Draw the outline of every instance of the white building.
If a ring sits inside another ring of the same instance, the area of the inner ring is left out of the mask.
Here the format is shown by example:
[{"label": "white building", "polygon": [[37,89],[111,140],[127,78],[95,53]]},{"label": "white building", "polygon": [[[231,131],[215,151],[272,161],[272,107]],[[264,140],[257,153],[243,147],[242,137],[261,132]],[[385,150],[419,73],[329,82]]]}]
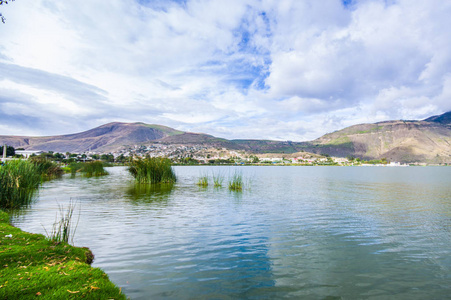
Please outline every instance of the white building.
[{"label": "white building", "polygon": [[26,158],[29,158],[32,154],[39,155],[41,154],[45,151],[37,150],[16,150],[15,153],[17,155],[22,155]]}]

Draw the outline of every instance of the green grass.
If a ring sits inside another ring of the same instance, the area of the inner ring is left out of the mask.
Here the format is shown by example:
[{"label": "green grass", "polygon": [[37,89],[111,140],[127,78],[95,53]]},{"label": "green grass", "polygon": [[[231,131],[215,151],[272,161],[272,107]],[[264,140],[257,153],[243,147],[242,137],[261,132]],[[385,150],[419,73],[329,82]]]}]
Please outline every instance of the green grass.
[{"label": "green grass", "polygon": [[201,176],[198,180],[196,184],[201,187],[208,187],[209,183],[208,175],[201,175]]},{"label": "green grass", "polygon": [[44,228],[46,231],[48,239],[54,242],[60,243],[62,242],[69,243],[69,238],[73,245],[73,237],[75,233],[78,224],[78,220],[74,228],[73,224],[72,219],[76,204],[71,200],[68,206],[67,210],[61,205],[59,205],[59,217],[57,213],[55,222],[50,233]]},{"label": "green grass", "polygon": [[229,181],[228,186],[230,191],[242,191],[243,187],[243,178],[241,174],[237,173],[235,173]]},{"label": "green grass", "polygon": [[37,298],[46,299],[126,299],[125,295],[121,294],[121,290],[110,281],[108,277],[101,269],[93,268],[89,265],[92,261],[93,255],[89,249],[74,247],[64,243],[56,243],[49,240],[44,236],[39,234],[31,234],[9,225],[9,215],[0,210],[0,262],[1,266],[0,277],[0,299],[33,299]]},{"label": "green grass", "polygon": [[172,183],[176,182],[176,176],[172,168],[171,162],[169,159],[160,157],[147,157],[143,159],[141,158],[134,159],[130,164],[128,169],[130,173],[135,179],[136,182],[141,183]]},{"label": "green grass", "polygon": [[7,162],[5,165],[0,167],[0,208],[18,208],[24,205],[28,205],[31,201],[41,182],[41,177],[35,165],[25,160],[13,160]]}]

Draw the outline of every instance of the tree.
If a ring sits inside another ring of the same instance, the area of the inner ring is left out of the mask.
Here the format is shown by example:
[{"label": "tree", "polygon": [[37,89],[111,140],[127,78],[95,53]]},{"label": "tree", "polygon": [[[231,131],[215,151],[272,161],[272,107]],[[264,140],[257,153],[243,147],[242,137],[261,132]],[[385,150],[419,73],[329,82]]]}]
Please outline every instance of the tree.
[{"label": "tree", "polygon": [[[9,156],[14,156],[15,154],[15,148],[14,148],[11,146],[7,146],[6,151],[6,155]],[[3,155],[3,146],[1,146],[0,149],[0,157],[4,156]]]},{"label": "tree", "polygon": [[[8,4],[8,1],[15,1],[13,0],[0,0],[0,5],[7,4]],[[5,24],[5,18],[0,12],[0,18],[3,24],[4,22]]]},{"label": "tree", "polygon": [[111,154],[102,154],[100,157],[101,160],[103,161],[110,162],[114,162],[114,156]]}]

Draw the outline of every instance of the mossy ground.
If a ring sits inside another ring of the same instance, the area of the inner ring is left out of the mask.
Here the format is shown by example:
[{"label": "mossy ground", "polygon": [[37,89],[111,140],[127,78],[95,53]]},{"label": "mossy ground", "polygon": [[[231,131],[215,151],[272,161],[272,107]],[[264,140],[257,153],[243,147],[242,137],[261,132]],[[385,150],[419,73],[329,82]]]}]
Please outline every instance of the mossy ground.
[{"label": "mossy ground", "polygon": [[33,299],[37,298],[52,299],[126,299],[125,295],[121,294],[121,290],[111,282],[106,274],[100,269],[91,267],[88,263],[92,262],[93,256],[89,249],[74,247],[64,243],[56,243],[49,241],[44,235],[27,233],[10,225],[8,214],[0,210],[0,299]]}]

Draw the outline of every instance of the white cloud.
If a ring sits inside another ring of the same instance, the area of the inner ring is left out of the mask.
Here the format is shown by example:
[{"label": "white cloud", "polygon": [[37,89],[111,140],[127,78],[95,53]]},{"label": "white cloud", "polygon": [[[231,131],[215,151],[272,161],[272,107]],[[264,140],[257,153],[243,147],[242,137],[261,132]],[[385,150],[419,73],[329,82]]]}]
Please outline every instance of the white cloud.
[{"label": "white cloud", "polygon": [[65,2],[50,0],[20,0],[8,5],[6,24],[1,26],[2,44],[0,48],[0,101],[1,130],[3,134],[28,133],[51,134],[70,133],[112,121],[142,121],[170,126],[183,130],[201,131],[229,138],[274,138],[284,140],[307,140],[355,123],[380,121],[389,118],[399,119],[420,118],[450,110],[451,82],[451,40],[447,29],[451,27],[451,2],[438,0],[424,1],[401,0],[397,1],[369,0],[355,1],[351,7],[345,7],[340,0],[315,1],[273,0],[237,0],[137,1],[129,0]]}]

